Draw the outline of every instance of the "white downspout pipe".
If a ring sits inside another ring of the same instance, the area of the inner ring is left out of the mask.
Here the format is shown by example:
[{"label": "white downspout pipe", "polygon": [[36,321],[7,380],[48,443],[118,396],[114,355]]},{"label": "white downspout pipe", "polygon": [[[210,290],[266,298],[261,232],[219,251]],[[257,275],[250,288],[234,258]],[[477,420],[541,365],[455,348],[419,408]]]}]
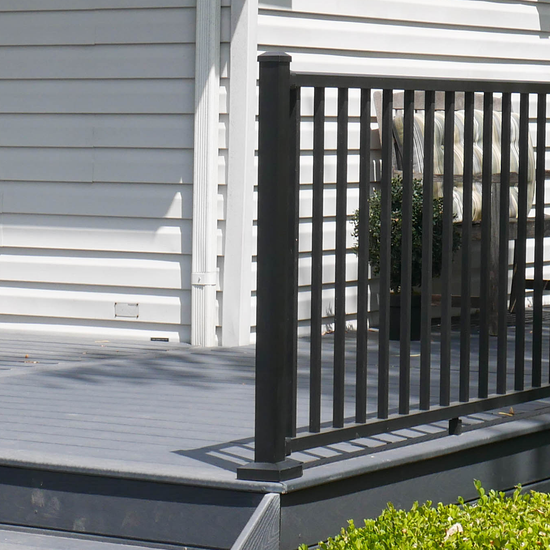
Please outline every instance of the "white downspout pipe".
[{"label": "white downspout pipe", "polygon": [[196,13],[195,111],[194,138],[193,220],[191,298],[191,341],[193,345],[209,347],[216,345],[216,318],[217,218],[218,152],[220,66],[220,32],[221,4],[220,0],[197,0]]}]

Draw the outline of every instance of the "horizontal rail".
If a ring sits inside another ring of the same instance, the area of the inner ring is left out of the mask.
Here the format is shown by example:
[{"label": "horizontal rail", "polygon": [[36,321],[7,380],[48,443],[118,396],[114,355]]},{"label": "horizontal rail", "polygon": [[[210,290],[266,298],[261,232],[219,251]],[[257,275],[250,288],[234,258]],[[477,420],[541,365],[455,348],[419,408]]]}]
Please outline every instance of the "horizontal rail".
[{"label": "horizontal rail", "polygon": [[359,424],[349,424],[340,429],[329,428],[318,433],[299,434],[286,442],[287,453],[295,452],[338,443],[364,437],[368,437],[397,430],[419,426],[459,417],[515,405],[529,401],[533,401],[550,397],[550,385],[502,395],[497,395],[479,399],[472,399],[468,402],[435,407],[427,411],[416,412],[405,415],[390,415],[387,419]]},{"label": "horizontal rail", "polygon": [[448,79],[360,75],[355,74],[345,75],[326,73],[316,74],[300,72],[290,72],[290,86],[301,87],[321,87],[382,89],[436,91],[473,92],[486,92],[497,93],[501,92],[518,93],[550,93],[550,82],[516,81]]}]

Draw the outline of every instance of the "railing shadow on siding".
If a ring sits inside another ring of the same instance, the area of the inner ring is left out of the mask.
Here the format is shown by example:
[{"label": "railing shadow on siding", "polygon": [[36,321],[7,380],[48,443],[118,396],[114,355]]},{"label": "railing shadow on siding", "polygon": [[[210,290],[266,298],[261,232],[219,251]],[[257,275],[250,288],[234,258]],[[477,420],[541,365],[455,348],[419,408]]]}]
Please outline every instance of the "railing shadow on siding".
[{"label": "railing shadow on siding", "polygon": [[[449,421],[449,433],[460,432],[460,417],[550,396],[548,357],[543,360],[543,241],[546,229],[544,208],[546,105],[550,84],[528,82],[431,79],[298,73],[290,72],[290,55],[269,53],[260,55],[258,225],[258,260],[256,358],[255,461],[238,469],[238,478],[262,481],[280,481],[302,476],[302,463],[289,457],[290,453],[438,421]],[[298,236],[300,164],[300,89],[313,87],[313,186],[311,268],[311,317],[308,408],[309,426],[297,431]],[[321,417],[322,381],[327,379],[322,367],[323,199],[325,144],[325,89],[337,88],[336,233],[334,299],[334,345],[332,369],[332,419],[329,428]],[[360,139],[356,361],[354,368],[355,418],[346,418],[346,340],[346,242],[350,229],[347,211],[348,159],[348,90],[360,90]],[[391,183],[394,160],[394,92],[403,94],[402,183],[401,327],[397,388],[397,412],[390,403],[390,333]],[[379,327],[376,352],[376,373],[368,372],[369,338],[367,323],[371,128],[372,90],[382,90],[381,136],[382,150],[379,305]],[[420,91],[423,105],[423,256],[420,358],[413,374],[417,395],[411,399],[411,234],[415,109]],[[451,342],[453,207],[455,120],[456,108],[462,108],[464,125],[462,244],[461,248],[460,345],[456,376],[451,376],[452,363]],[[442,195],[443,199],[441,318],[438,346],[432,346],[432,272],[434,152],[434,116],[437,101],[444,104]],[[482,118],[481,224],[472,224],[474,116],[481,97]],[[472,336],[471,243],[475,233],[481,241],[480,321],[476,344],[476,364],[472,365]],[[535,239],[532,345],[532,358],[526,366],[525,282],[527,234]],[[535,219],[528,219],[529,154],[533,155],[529,135],[529,99],[537,97],[536,140]],[[512,120],[518,125],[517,220],[509,218]],[[516,302],[513,353],[509,350],[508,311],[509,239],[515,239],[514,292]],[[500,177],[493,177],[493,111],[495,99],[502,105]],[[519,116],[512,117],[512,96],[519,97]],[[496,337],[496,368],[490,373],[489,367]]]}]

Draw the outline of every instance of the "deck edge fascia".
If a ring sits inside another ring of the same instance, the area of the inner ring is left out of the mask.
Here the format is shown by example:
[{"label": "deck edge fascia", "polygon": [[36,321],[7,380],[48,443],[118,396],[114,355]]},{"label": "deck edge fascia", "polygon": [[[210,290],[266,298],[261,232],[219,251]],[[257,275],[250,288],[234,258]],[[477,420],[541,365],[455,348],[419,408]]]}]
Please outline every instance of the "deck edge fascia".
[{"label": "deck edge fascia", "polygon": [[448,455],[477,447],[485,446],[504,441],[545,431],[550,429],[550,412],[524,419],[519,419],[492,426],[472,430],[457,436],[447,436],[398,448],[365,455],[306,469],[302,477],[297,479],[284,482],[286,493],[292,492],[349,478],[409,464],[420,461]]}]

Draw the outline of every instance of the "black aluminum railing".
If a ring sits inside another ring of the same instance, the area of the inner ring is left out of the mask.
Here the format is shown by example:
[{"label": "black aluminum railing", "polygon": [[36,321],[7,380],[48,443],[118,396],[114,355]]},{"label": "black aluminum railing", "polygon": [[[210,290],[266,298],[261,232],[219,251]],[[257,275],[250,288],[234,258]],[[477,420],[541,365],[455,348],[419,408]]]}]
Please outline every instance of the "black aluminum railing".
[{"label": "black aluminum railing", "polygon": [[[255,461],[239,469],[239,479],[280,481],[301,475],[302,464],[287,457],[293,452],[447,419],[452,433],[462,416],[550,396],[548,355],[543,359],[543,238],[548,233],[544,210],[546,99],[550,84],[534,83],[398,78],[292,73],[288,54],[260,55],[257,293]],[[302,88],[313,88],[313,149],[310,341],[308,427],[297,431],[297,344],[300,133],[300,100]],[[322,350],[323,232],[323,204],[325,141],[325,95],[328,88],[337,88],[337,112],[334,319],[334,343],[331,382],[332,417],[329,425],[322,422],[323,374]],[[350,231],[348,212],[348,105],[350,89],[360,89],[357,320],[353,390],[356,410],[353,419],[345,416],[350,366],[346,364],[346,343],[350,342],[346,306],[346,241]],[[396,407],[391,402],[390,362],[393,351],[389,333],[391,180],[394,162],[393,105],[395,91],[403,92],[403,117],[402,174],[403,180],[401,282],[401,322]],[[415,104],[417,91],[423,92],[424,133],[421,339],[418,366],[411,368],[411,296],[413,140]],[[381,139],[381,257],[378,295],[380,324],[377,335],[367,330],[369,207],[371,188],[371,113],[373,90],[382,90]],[[434,112],[443,92],[445,113],[444,142],[441,319],[434,348],[432,309],[432,274],[434,151]],[[458,101],[464,105],[464,158],[460,296],[460,357],[453,354],[452,287],[453,208],[455,111]],[[483,114],[482,221],[472,225],[474,111],[481,93]],[[512,96],[519,96],[519,127],[518,219],[509,219],[510,156]],[[528,220],[529,99],[537,99],[536,128],[536,216]],[[472,349],[472,242],[481,238],[478,349]],[[526,261],[527,237],[534,237],[533,321],[529,341],[530,358],[526,369]],[[500,175],[496,179],[492,173],[493,101],[500,101],[502,114]],[[515,329],[508,330],[509,239],[515,240],[514,273]],[[378,341],[375,359],[368,345],[373,336]],[[452,358],[458,360],[458,376],[452,374]],[[514,331],[514,357],[510,357],[509,344]],[[418,394],[411,398],[411,374]],[[374,359],[378,368],[367,369]]]}]

